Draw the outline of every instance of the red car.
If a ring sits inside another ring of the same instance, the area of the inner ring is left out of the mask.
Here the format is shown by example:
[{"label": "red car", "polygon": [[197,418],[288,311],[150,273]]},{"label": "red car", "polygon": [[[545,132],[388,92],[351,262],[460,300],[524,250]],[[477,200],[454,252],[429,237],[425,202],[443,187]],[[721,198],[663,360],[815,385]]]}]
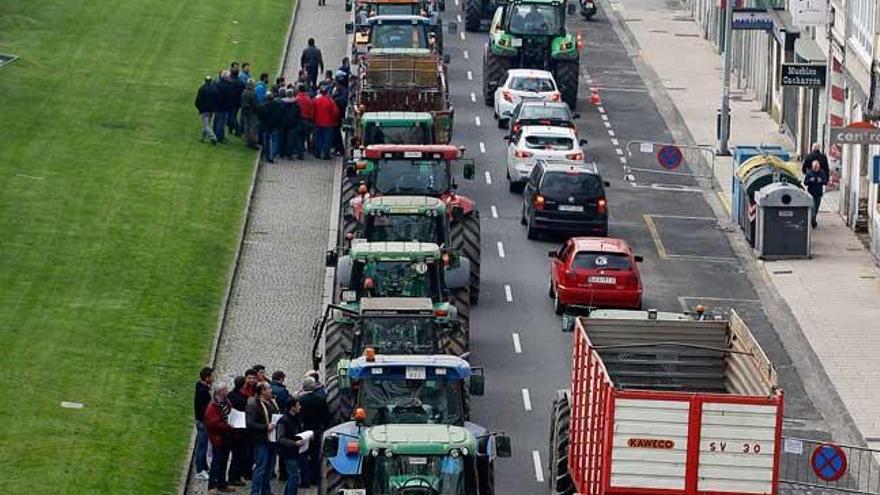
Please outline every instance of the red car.
[{"label": "red car", "polygon": [[598,237],[575,237],[567,240],[560,250],[548,252],[551,259],[549,282],[549,295],[554,301],[554,308],[557,314],[562,314],[567,305],[579,305],[595,307],[612,308],[641,309],[643,289],[637,264],[643,260],[641,256],[634,255],[629,245],[621,239]]}]

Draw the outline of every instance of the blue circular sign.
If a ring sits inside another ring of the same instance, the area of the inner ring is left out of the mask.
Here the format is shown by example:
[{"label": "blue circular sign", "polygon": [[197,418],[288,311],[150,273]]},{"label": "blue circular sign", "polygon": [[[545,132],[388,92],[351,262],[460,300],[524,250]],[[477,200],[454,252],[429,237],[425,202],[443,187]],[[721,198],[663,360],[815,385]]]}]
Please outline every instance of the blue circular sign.
[{"label": "blue circular sign", "polygon": [[841,478],[846,471],[847,465],[846,455],[840,447],[832,444],[822,444],[815,449],[811,458],[811,466],[816,475],[821,479],[825,481],[835,481]]},{"label": "blue circular sign", "polygon": [[657,154],[658,163],[663,167],[669,170],[673,170],[679,167],[683,160],[683,155],[679,147],[671,145],[668,145],[661,147]]}]

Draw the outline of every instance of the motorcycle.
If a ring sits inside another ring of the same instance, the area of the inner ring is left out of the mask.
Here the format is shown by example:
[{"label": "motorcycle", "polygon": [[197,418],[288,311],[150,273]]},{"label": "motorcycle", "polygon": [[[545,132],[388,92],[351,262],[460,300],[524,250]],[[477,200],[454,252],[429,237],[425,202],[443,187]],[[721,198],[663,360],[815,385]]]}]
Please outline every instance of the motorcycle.
[{"label": "motorcycle", "polygon": [[591,19],[597,12],[597,7],[594,0],[579,0],[580,11],[581,15],[587,20]]}]

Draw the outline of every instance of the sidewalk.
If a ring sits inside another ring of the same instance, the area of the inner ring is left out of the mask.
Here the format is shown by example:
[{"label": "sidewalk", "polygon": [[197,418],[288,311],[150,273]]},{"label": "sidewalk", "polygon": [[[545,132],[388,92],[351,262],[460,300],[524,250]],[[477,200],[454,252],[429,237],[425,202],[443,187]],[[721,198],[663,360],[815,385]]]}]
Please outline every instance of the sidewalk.
[{"label": "sidewalk", "polygon": [[[773,285],[788,305],[863,437],[875,448],[880,447],[880,396],[871,386],[880,382],[880,367],[873,364],[880,350],[880,273],[871,256],[837,213],[838,192],[827,193],[819,217],[820,227],[813,232],[812,259],[791,261],[758,262],[766,278]],[[699,28],[682,5],[664,0],[612,0],[610,4],[638,45],[639,56],[657,75],[663,87],[682,118],[695,143],[716,145],[715,128],[716,110],[720,106],[722,59],[701,36]],[[731,145],[780,145],[791,150],[792,144],[747,92],[731,91]],[[716,179],[720,185],[719,196],[728,210],[732,168],[731,158],[719,157],[716,162]]]}]

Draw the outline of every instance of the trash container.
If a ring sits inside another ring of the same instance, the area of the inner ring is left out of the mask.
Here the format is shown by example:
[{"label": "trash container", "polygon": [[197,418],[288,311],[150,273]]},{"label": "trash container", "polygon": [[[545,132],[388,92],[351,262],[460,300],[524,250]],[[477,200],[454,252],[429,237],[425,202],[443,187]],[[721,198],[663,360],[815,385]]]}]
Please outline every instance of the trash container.
[{"label": "trash container", "polygon": [[732,149],[733,161],[733,169],[731,191],[731,220],[734,222],[739,222],[740,200],[740,186],[742,182],[742,173],[753,168],[756,164],[768,159],[751,160],[759,156],[772,156],[777,158],[782,162],[788,161],[790,157],[789,153],[779,146],[737,146]]},{"label": "trash container", "polygon": [[762,155],[749,160],[741,166],[737,174],[741,176],[741,181],[738,198],[739,206],[739,212],[738,223],[743,230],[746,238],[750,245],[754,245],[756,206],[754,202],[755,193],[767,185],[774,182],[785,182],[800,186],[797,164],[783,161],[777,157],[770,155]]},{"label": "trash container", "polygon": [[812,197],[800,187],[784,182],[776,182],[763,187],[754,195],[757,208],[755,249],[759,258],[767,259],[806,258],[810,256],[811,215],[813,204]]}]

